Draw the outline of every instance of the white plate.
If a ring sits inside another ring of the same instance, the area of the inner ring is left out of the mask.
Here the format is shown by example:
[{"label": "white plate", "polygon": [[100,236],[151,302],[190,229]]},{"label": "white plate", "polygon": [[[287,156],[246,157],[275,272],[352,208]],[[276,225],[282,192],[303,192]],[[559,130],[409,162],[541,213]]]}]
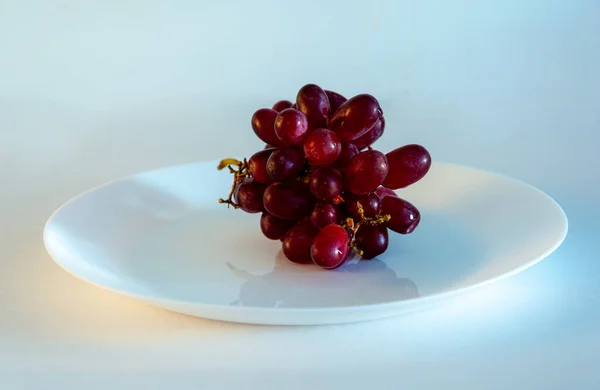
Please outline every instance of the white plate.
[{"label": "white plate", "polygon": [[559,204],[535,188],[504,176],[450,164],[434,163],[427,177],[399,194],[421,209],[422,219],[415,233],[405,236],[391,234],[389,250],[377,259],[350,263],[334,271],[324,271],[312,265],[297,265],[286,260],[281,254],[279,241],[269,241],[261,235],[258,214],[250,215],[217,203],[217,198],[226,195],[230,186],[230,174],[216,169],[217,162],[202,162],[148,172],[116,181],[90,191],[68,202],[49,219],[44,232],[45,245],[52,258],[67,271],[88,282],[166,309],[211,319],[260,324],[321,324],[359,321],[397,315],[425,307],[440,300],[519,272],[546,257],[562,243],[567,233],[567,219]]}]

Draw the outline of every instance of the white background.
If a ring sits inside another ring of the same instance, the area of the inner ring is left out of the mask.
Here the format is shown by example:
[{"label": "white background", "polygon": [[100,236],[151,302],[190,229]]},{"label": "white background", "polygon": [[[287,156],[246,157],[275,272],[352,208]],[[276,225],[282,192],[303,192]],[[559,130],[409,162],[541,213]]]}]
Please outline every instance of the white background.
[{"label": "white background", "polygon": [[[600,384],[600,134],[600,2],[595,0],[301,1],[68,1],[0,0],[0,388],[5,389],[321,388],[490,389],[592,389]],[[551,194],[564,208],[571,222],[569,236],[557,253],[521,274],[430,311],[399,318],[359,324],[316,327],[270,327],[237,325],[189,318],[145,306],[81,282],[58,268],[44,252],[41,234],[45,219],[64,201],[90,187],[121,176],[166,165],[252,153],[261,146],[248,125],[252,111],[282,98],[293,99],[298,88],[309,81],[351,95],[365,91],[380,98],[387,120],[386,134],[376,146],[385,152],[403,143],[422,142],[436,159],[488,169],[524,180]]]}]

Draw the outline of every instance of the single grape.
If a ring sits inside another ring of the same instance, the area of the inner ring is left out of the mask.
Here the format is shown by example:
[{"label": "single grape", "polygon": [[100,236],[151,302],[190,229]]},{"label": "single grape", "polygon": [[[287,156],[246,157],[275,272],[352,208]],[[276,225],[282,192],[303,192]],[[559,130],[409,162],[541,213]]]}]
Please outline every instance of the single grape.
[{"label": "single grape", "polygon": [[362,195],[357,195],[347,192],[344,196],[344,201],[343,206],[346,214],[358,221],[360,218],[358,203],[362,206],[365,217],[374,217],[381,211],[381,198],[375,193],[370,193]]},{"label": "single grape", "polygon": [[292,102],[291,102],[287,100],[280,100],[273,105],[272,109],[278,112],[280,112],[288,108],[292,107]]},{"label": "single grape", "polygon": [[346,98],[342,95],[336,92],[328,90],[324,90],[328,98],[330,105],[330,115],[333,115],[341,105],[347,101],[347,98]]},{"label": "single grape", "polygon": [[415,144],[410,144],[398,148],[386,154],[389,166],[389,172],[383,184],[386,188],[397,189],[404,188],[415,183],[424,177],[431,167],[431,157],[429,153],[423,146]]},{"label": "single grape", "polygon": [[288,108],[280,112],[277,116],[275,122],[275,132],[280,141],[281,144],[286,145],[297,145],[301,144],[307,134],[308,126],[307,117],[300,111],[292,108]]},{"label": "single grape", "polygon": [[330,104],[327,95],[324,90],[317,85],[313,84],[307,84],[300,89],[297,95],[296,102],[298,109],[305,114],[308,119],[308,124],[311,129],[322,128],[326,128],[328,124],[330,113]]},{"label": "single grape", "polygon": [[263,197],[267,186],[257,182],[247,177],[243,182],[239,184],[234,192],[234,197],[235,201],[240,207],[244,211],[248,213],[256,213],[264,211],[263,204]]},{"label": "single grape", "polygon": [[420,221],[420,213],[416,207],[409,202],[398,197],[389,196],[382,198],[382,215],[390,215],[390,219],[386,224],[389,229],[401,234],[411,234],[416,228]]},{"label": "single grape", "polygon": [[348,166],[350,162],[354,157],[360,153],[358,149],[354,144],[350,143],[342,142],[341,145],[341,150],[339,155],[335,162],[331,166],[335,168],[342,173],[345,173]]},{"label": "single grape", "polygon": [[303,172],[305,163],[304,155],[300,147],[287,146],[274,150],[267,160],[266,167],[267,174],[274,180],[279,181],[283,181],[296,178]]},{"label": "single grape", "polygon": [[317,199],[324,200],[331,200],[342,193],[343,187],[343,175],[333,168],[329,167],[321,167],[312,172],[308,177],[308,181],[309,189]]},{"label": "single grape", "polygon": [[266,143],[271,145],[280,146],[281,142],[277,136],[275,132],[274,126],[276,118],[278,114],[275,110],[265,108],[261,108],[254,113],[252,117],[251,124],[253,129],[255,133],[260,139]]},{"label": "single grape", "polygon": [[293,225],[294,221],[283,220],[272,215],[267,212],[263,212],[261,216],[260,222],[260,226],[261,230],[265,237],[272,240],[278,240],[284,237],[287,232]]},{"label": "single grape", "polygon": [[398,195],[392,190],[388,188],[381,186],[375,190],[375,193],[382,199],[387,196],[398,197]]},{"label": "single grape", "polygon": [[330,130],[326,129],[316,129],[309,134],[304,141],[303,147],[305,155],[311,165],[320,165],[318,166],[331,165],[339,157],[341,150],[341,144],[336,134]]},{"label": "single grape", "polygon": [[386,226],[382,224],[373,226],[368,224],[363,224],[358,229],[355,236],[355,243],[358,248],[363,251],[363,255],[361,257],[364,259],[372,259],[377,256],[382,254],[387,250],[389,241],[388,230]]},{"label": "single grape", "polygon": [[318,202],[315,206],[314,210],[310,213],[310,220],[317,228],[321,229],[330,224],[340,224],[343,219],[343,214],[341,209],[339,205],[334,204],[326,202]]},{"label": "single grape", "polygon": [[383,135],[385,127],[385,120],[382,115],[377,121],[373,127],[366,133],[360,137],[351,142],[360,150],[362,150],[373,144],[376,141]]},{"label": "single grape", "polygon": [[382,184],[388,173],[388,163],[385,155],[377,150],[367,150],[359,154],[351,160],[346,172],[346,186],[353,194],[361,195],[369,193],[375,190],[378,186]]},{"label": "single grape", "polygon": [[347,232],[342,226],[335,224],[330,224],[323,228],[314,238],[310,251],[313,262],[320,267],[327,269],[333,269],[339,267],[346,261],[350,247],[350,237]]},{"label": "single grape", "polygon": [[254,154],[248,161],[248,170],[255,181],[261,183],[266,184],[270,184],[274,181],[269,175],[267,171],[267,162],[271,154],[277,149],[271,148],[262,150]]},{"label": "single grape", "polygon": [[338,109],[331,118],[329,128],[335,132],[342,141],[352,141],[362,136],[371,129],[383,114],[382,110],[377,99],[368,94],[361,94],[353,97],[348,100],[341,106]]},{"label": "single grape", "polygon": [[263,200],[265,209],[274,216],[286,220],[298,220],[308,215],[313,209],[315,201],[313,196],[308,189],[308,185],[300,181],[293,180],[291,181],[273,183],[265,189]]},{"label": "single grape", "polygon": [[311,247],[314,237],[318,234],[318,229],[306,218],[301,220],[287,231],[283,239],[282,246],[283,253],[290,261],[298,263],[309,263],[312,261],[311,254]]}]

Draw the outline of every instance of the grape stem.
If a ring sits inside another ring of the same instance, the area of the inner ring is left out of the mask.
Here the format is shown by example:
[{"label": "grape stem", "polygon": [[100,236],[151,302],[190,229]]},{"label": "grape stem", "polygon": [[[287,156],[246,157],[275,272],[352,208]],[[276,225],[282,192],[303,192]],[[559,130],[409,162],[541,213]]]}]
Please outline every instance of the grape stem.
[{"label": "grape stem", "polygon": [[362,256],[364,252],[359,248],[355,240],[356,234],[362,225],[367,225],[376,226],[387,222],[391,219],[391,215],[388,214],[384,215],[378,214],[374,217],[365,217],[364,213],[364,209],[359,201],[357,204],[360,219],[357,223],[351,218],[347,218],[345,222],[344,226],[351,231],[351,242],[350,247],[360,256]]},{"label": "grape stem", "polygon": [[246,157],[242,161],[232,158],[227,158],[222,160],[217,167],[218,170],[221,170],[227,167],[229,169],[230,173],[234,175],[232,186],[229,194],[227,199],[219,198],[218,201],[220,203],[227,204],[228,209],[231,206],[238,210],[240,206],[233,201],[233,197],[236,186],[241,181],[246,177],[250,175],[248,168],[248,163]]}]

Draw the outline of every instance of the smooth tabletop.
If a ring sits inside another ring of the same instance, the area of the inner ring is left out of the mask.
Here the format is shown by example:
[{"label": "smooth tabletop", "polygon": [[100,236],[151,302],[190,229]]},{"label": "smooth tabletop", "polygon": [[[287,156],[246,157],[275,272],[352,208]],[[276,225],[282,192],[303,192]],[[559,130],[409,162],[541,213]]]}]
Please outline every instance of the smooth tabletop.
[{"label": "smooth tabletop", "polygon": [[[344,1],[288,3],[272,1],[172,2],[151,1],[59,2],[0,0],[0,345],[0,389],[326,388],[487,389],[595,389],[600,381],[600,173],[600,3],[594,0],[466,1]],[[68,199],[94,186],[130,174],[174,164],[251,154],[262,146],[248,125],[253,111],[281,99],[293,99],[298,88],[310,81],[351,96],[365,91],[378,97],[386,115],[386,133],[376,146],[385,151],[410,142],[426,145],[435,159],[486,169],[525,181],[548,193],[562,205],[569,219],[569,233],[563,245],[548,258],[520,274],[427,311],[396,318],[354,324],[310,327],[278,327],[231,324],[188,317],[150,307],[79,281],[54,264],[43,247],[42,230],[49,215]]]}]

